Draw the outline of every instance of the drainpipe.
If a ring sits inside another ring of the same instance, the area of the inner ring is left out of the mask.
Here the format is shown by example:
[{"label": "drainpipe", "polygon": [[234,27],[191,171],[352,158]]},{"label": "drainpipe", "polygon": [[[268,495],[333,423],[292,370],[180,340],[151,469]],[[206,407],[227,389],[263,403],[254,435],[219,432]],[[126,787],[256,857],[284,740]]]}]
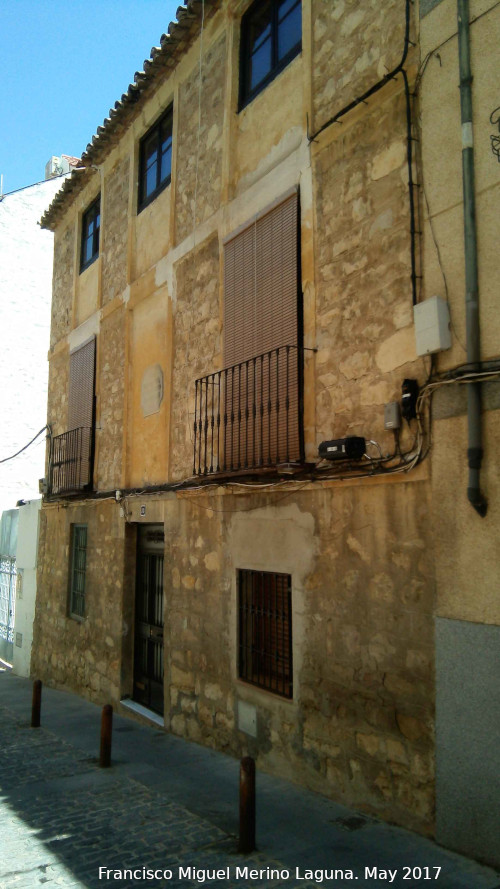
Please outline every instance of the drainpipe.
[{"label": "drainpipe", "polygon": [[[457,0],[459,65],[462,138],[462,163],[463,185],[465,272],[466,294],[465,298],[467,359],[472,371],[478,371],[480,367],[480,345],[478,275],[474,178],[474,159],[472,117],[472,80],[470,54],[469,0]],[[480,489],[480,472],[483,454],[481,424],[481,384],[476,382],[467,384],[468,427],[468,453],[469,479],[467,493],[469,501],[481,517],[485,517],[487,510],[487,502]]]}]

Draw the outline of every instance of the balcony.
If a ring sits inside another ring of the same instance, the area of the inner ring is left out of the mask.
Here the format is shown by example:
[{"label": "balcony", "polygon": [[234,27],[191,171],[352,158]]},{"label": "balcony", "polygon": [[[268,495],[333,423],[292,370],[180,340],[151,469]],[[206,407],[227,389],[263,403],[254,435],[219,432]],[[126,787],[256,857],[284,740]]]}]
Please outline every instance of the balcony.
[{"label": "balcony", "polygon": [[193,475],[203,476],[269,469],[284,463],[304,463],[303,432],[303,402],[302,391],[303,369],[303,349],[293,345],[286,345],[250,358],[230,367],[214,372],[195,381],[195,403]]},{"label": "balcony", "polygon": [[49,475],[49,494],[71,494],[92,488],[94,431],[92,427],[79,427],[54,437],[51,441]]}]

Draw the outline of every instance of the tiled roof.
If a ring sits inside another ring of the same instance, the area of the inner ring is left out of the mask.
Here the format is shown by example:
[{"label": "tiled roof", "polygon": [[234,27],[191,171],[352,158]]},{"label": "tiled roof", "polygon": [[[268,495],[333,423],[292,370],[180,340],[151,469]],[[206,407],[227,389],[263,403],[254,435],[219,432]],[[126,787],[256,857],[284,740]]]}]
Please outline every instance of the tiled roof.
[{"label": "tiled roof", "polygon": [[127,90],[109,111],[109,115],[98,128],[82,155],[79,168],[69,176],[43,216],[40,223],[43,228],[54,230],[60,216],[72,200],[82,189],[88,180],[85,169],[102,162],[104,158],[116,143],[117,138],[136,115],[143,103],[151,92],[158,77],[176,66],[179,57],[199,32],[203,10],[205,19],[221,6],[221,0],[192,0],[188,0],[187,5],[179,6],[176,12],[177,21],[170,23],[166,34],[162,35],[159,47],[152,47],[149,59],[145,60],[143,70],[135,73],[134,80],[129,86]]},{"label": "tiled roof", "polygon": [[82,159],[72,156],[67,155],[62,153],[61,157],[67,160],[70,167],[76,167],[80,165]]}]

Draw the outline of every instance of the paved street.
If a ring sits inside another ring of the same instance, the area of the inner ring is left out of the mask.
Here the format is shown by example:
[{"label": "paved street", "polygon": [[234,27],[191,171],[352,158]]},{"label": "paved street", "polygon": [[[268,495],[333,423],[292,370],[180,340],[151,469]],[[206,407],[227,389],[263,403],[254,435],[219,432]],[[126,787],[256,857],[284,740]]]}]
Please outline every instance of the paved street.
[{"label": "paved street", "polygon": [[[236,853],[238,822],[238,763],[233,759],[123,717],[114,717],[112,768],[105,770],[98,768],[100,709],[76,696],[43,688],[41,729],[30,729],[31,683],[0,670],[0,889],[128,887],[191,887],[205,884],[231,889],[235,887],[281,886],[306,888],[315,885],[343,887],[374,887],[389,884],[400,889],[436,885],[437,889],[500,889],[499,875],[415,835],[370,819],[284,781],[259,774],[257,782],[257,852],[247,857]],[[319,871],[310,878],[308,870]]]}]

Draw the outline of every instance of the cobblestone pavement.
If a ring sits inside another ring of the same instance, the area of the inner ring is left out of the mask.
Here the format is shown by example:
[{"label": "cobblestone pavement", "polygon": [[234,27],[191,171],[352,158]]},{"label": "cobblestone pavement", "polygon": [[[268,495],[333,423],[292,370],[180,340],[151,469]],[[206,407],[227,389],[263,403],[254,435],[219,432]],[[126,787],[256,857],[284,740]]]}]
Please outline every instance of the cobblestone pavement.
[{"label": "cobblestone pavement", "polygon": [[[260,850],[248,856],[237,855],[237,763],[232,759],[115,715],[112,768],[100,769],[96,760],[100,709],[75,696],[44,688],[41,729],[29,726],[31,683],[0,671],[0,889],[131,887],[189,887],[204,885],[227,888],[285,886],[289,889],[309,889],[314,885],[374,889],[389,882],[396,889],[426,889],[432,880],[437,889],[500,889],[500,875],[416,835],[366,817],[279,779],[258,775],[257,840]],[[325,868],[327,872],[310,880],[306,868]],[[365,867],[378,868],[377,878],[366,879]],[[409,878],[404,878],[403,865],[416,866]],[[331,879],[327,871],[336,868],[344,872]],[[391,881],[386,869],[398,870]],[[244,868],[260,872],[254,875],[245,873]]]},{"label": "cobblestone pavement", "polygon": [[[113,769],[104,771],[94,762],[44,728],[31,729],[28,723],[21,723],[0,707],[0,747],[2,754],[0,769],[0,834],[1,840],[0,889],[34,889],[39,886],[92,889],[111,884],[105,879],[99,879],[99,867],[120,871],[145,869],[172,872],[172,878],[146,879],[144,885],[156,887],[200,886],[200,879],[188,879],[186,868],[195,868],[201,879],[203,870],[228,869],[233,877],[237,867],[284,869],[284,865],[259,854],[244,857],[235,853],[237,839],[167,798],[165,794],[146,787],[129,776],[113,774]],[[290,880],[267,879],[252,880],[252,886],[291,886]],[[213,886],[247,886],[249,881],[234,879],[209,882]],[[143,880],[112,879],[114,887],[136,887]],[[301,881],[299,886],[310,887],[313,883]]]}]

